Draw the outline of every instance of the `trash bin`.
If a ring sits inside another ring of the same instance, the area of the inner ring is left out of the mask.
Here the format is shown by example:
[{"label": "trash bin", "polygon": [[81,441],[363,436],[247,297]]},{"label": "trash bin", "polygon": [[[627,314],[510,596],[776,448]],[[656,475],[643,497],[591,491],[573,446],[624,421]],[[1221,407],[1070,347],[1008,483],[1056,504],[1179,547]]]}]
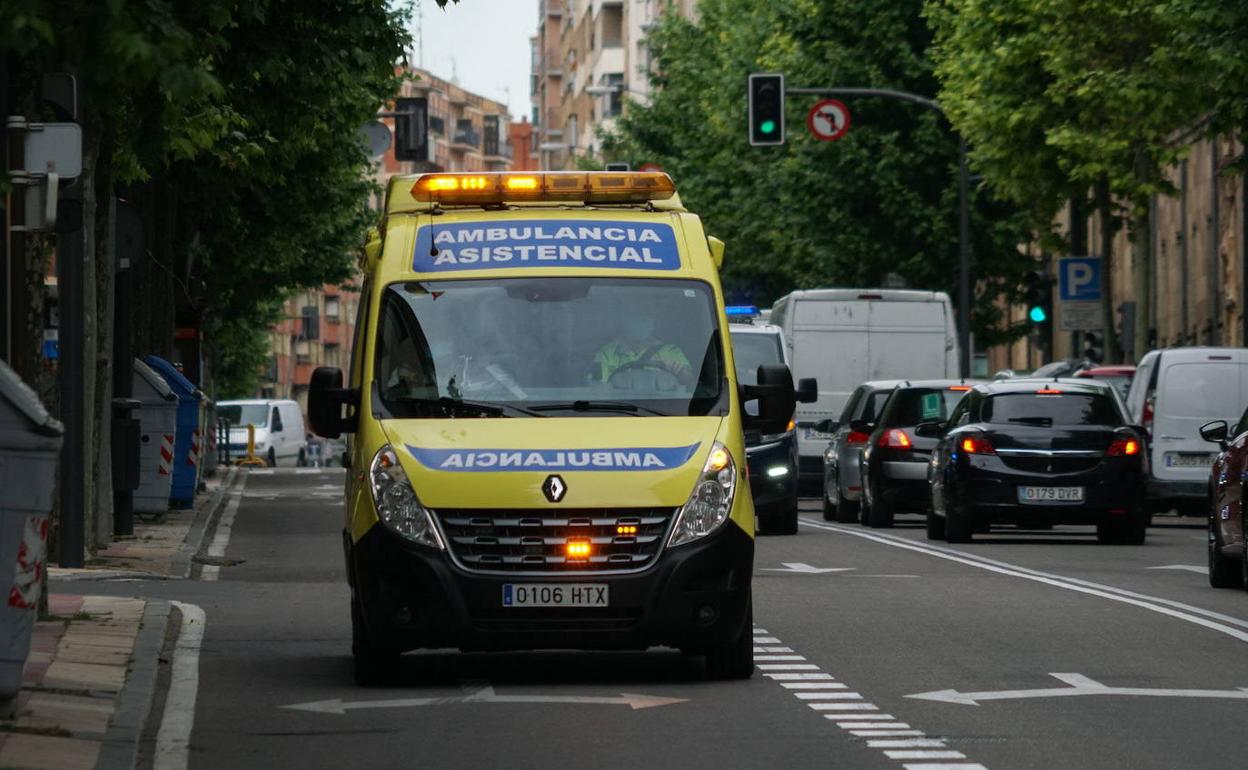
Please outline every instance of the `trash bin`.
[{"label": "trash bin", "polygon": [[157,514],[168,511],[173,470],[174,449],[176,440],[178,399],[163,378],[141,360],[134,359],[132,393],[143,404],[140,413],[140,468],[139,485],[134,494],[133,508],[136,513]]},{"label": "trash bin", "polygon": [[198,484],[199,459],[202,448],[202,436],[200,432],[200,403],[203,399],[203,393],[169,362],[155,355],[147,355],[143,361],[158,373],[178,398],[177,421],[177,433],[174,446],[173,470],[169,502],[172,509],[187,509],[192,507]]},{"label": "trash bin", "polygon": [[63,435],[63,425],[48,414],[36,395],[4,362],[0,361],[0,590],[8,586],[7,601],[0,609],[0,701],[10,701],[20,689],[42,584],[48,528],[48,515],[53,504],[54,482]]},{"label": "trash bin", "polygon": [[203,478],[211,477],[216,471],[220,462],[217,432],[216,402],[206,398],[203,402],[203,412],[200,424],[202,429],[204,447],[203,462]]},{"label": "trash bin", "polygon": [[137,413],[141,410],[142,402],[131,398],[113,398],[112,403],[111,459],[111,477],[113,489],[113,534],[123,536],[133,535],[133,493],[140,483],[141,424]]}]

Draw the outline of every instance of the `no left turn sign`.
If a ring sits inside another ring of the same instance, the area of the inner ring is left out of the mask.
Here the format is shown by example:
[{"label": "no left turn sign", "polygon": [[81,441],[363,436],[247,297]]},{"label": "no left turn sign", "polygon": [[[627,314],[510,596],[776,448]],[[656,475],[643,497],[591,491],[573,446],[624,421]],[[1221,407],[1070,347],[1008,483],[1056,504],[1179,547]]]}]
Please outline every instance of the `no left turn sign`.
[{"label": "no left turn sign", "polygon": [[848,130],[851,122],[850,113],[846,105],[837,99],[827,99],[817,102],[807,115],[807,127],[816,139],[827,141],[834,141],[844,136]]}]

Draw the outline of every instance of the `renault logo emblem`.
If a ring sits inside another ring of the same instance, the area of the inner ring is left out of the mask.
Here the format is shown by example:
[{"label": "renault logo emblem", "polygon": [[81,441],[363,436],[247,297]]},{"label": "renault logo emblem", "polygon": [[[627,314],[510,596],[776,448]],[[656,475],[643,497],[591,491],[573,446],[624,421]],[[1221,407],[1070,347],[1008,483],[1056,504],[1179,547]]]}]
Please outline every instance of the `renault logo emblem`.
[{"label": "renault logo emblem", "polygon": [[542,490],[546,498],[553,503],[557,503],[561,501],[565,495],[567,490],[566,484],[560,476],[556,474],[547,477],[542,486]]}]

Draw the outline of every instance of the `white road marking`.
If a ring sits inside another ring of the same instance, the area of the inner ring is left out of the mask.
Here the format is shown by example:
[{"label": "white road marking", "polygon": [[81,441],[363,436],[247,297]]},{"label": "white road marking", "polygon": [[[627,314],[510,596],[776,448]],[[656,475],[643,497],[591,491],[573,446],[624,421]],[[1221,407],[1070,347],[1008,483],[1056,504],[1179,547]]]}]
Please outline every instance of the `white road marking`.
[{"label": "white road marking", "polygon": [[275,475],[275,469],[269,468],[265,469],[259,468],[253,468],[249,470],[247,475]]},{"label": "white road marking", "polygon": [[890,536],[856,530],[831,524],[824,524],[802,519],[801,523],[810,527],[840,534],[845,534],[990,571],[1135,606],[1223,633],[1244,642],[1248,642],[1248,621],[1159,597],[1135,593],[1124,589],[1093,583],[1076,578],[1041,572],[952,549],[924,544]]},{"label": "white road marking", "polygon": [[198,687],[199,658],[206,622],[206,613],[196,605],[174,601],[182,616],[182,623],[174,646],[169,684],[157,737],[153,765],[164,770],[184,770],[188,767],[190,739],[193,727]]},{"label": "white road marking", "polygon": [[[805,663],[763,663],[757,665],[757,669],[765,671],[776,671],[791,670],[795,671],[802,670],[818,670],[818,666],[813,664]],[[804,660],[803,656],[779,656],[799,659]]]},{"label": "white road marking", "polygon": [[753,628],[753,636],[767,635],[771,633],[761,628]]},{"label": "white road marking", "polygon": [[[242,474],[238,487],[230,492],[230,498],[218,522],[213,540],[209,546],[207,556],[220,558],[225,556],[231,534],[234,521],[243,496],[248,476]],[[212,564],[201,565],[200,574],[200,579],[206,581],[215,581],[219,580],[220,566]]]},{"label": "white road marking", "polygon": [[1204,575],[1208,572],[1207,566],[1178,564],[1173,565],[1155,566],[1146,568],[1152,570],[1170,570],[1187,571]]},{"label": "white road marking", "polygon": [[967,705],[979,705],[981,701],[1100,695],[1206,698],[1225,699],[1248,699],[1248,686],[1230,690],[1140,688],[1128,687],[1110,687],[1078,673],[1051,673],[1050,675],[1069,685],[1068,687],[962,693],[955,690],[936,691],[906,695],[910,698]]},{"label": "white road marking", "polygon": [[[880,713],[880,709],[874,704],[866,701],[864,695],[846,690],[848,685],[835,681],[831,674],[810,671],[794,672],[768,670],[780,664],[758,664],[764,676],[780,684],[808,707],[857,739],[864,740],[869,748],[881,749],[890,759],[966,759],[962,753],[948,750],[944,739],[928,737],[924,732],[896,719],[893,715]],[[785,664],[785,668],[799,665],[804,669],[818,669],[814,664]],[[988,770],[981,765],[970,765],[981,770]],[[776,637],[769,637],[770,642],[780,642]]]},{"label": "white road marking", "polygon": [[285,705],[280,708],[316,713],[344,715],[349,711],[372,709],[393,709],[415,707],[481,703],[492,704],[568,704],[591,705],[626,705],[635,710],[657,707],[687,702],[687,699],[666,697],[632,693],[621,693],[618,697],[535,695],[498,695],[490,685],[478,686],[467,694],[461,696],[390,699],[367,701],[345,701],[336,698],[327,700]]},{"label": "white road marking", "polygon": [[907,763],[903,765],[904,770],[989,770],[983,765],[978,763],[960,762],[948,762],[928,763]]},{"label": "white road marking", "polygon": [[805,656],[799,655],[760,655],[756,654],[753,659],[757,661],[804,661],[806,660]]},{"label": "white road marking", "polygon": [[764,636],[760,637],[756,636],[752,641],[756,644],[777,644],[780,642],[777,638],[769,636]]},{"label": "white road marking", "polygon": [[805,563],[781,563],[785,566],[782,568],[765,568],[761,571],[781,572],[811,574],[820,574],[838,572],[846,572],[855,570],[856,568],[848,567],[826,568],[817,568]]},{"label": "white road marking", "polygon": [[782,646],[757,646],[752,649],[756,653],[779,652],[786,652],[790,653],[793,652],[792,647]]}]

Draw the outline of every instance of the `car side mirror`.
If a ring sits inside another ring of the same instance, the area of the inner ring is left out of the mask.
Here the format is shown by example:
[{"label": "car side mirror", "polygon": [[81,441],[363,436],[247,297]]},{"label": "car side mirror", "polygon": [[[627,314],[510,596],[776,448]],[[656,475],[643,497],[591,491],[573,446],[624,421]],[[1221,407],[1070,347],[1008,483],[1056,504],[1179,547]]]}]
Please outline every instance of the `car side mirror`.
[{"label": "car side mirror", "polygon": [[869,434],[873,432],[876,427],[874,423],[866,420],[859,419],[857,420],[852,420],[849,425],[851,431]]},{"label": "car side mirror", "polygon": [[758,402],[758,415],[743,415],[744,427],[756,429],[763,434],[777,434],[785,432],[793,415],[796,404],[796,396],[791,372],[785,364],[763,365],[758,366],[756,385],[742,385],[742,401],[754,400]]},{"label": "car side mirror", "polygon": [[1227,442],[1229,428],[1227,422],[1223,420],[1217,420],[1204,424],[1199,430],[1200,436],[1206,441],[1218,444],[1224,447]]},{"label": "car side mirror", "polygon": [[946,431],[946,423],[939,421],[925,421],[919,423],[914,429],[915,435],[926,438],[939,438],[943,436]]},{"label": "car side mirror", "polygon": [[817,379],[813,378],[803,378],[798,380],[796,392],[796,401],[800,403],[815,403],[818,399]]},{"label": "car side mirror", "polygon": [[[308,411],[309,423],[316,434],[325,438],[338,438],[343,433],[353,433],[356,428],[356,418],[353,411],[359,405],[359,395],[357,391],[343,388],[343,374],[340,369],[333,367],[318,367],[313,373],[309,383],[308,400]],[[349,416],[343,418],[342,414],[344,405],[348,407]]]},{"label": "car side mirror", "polygon": [[833,433],[839,428],[839,421],[832,419],[826,419],[816,422],[813,427],[817,431],[823,433]]}]

